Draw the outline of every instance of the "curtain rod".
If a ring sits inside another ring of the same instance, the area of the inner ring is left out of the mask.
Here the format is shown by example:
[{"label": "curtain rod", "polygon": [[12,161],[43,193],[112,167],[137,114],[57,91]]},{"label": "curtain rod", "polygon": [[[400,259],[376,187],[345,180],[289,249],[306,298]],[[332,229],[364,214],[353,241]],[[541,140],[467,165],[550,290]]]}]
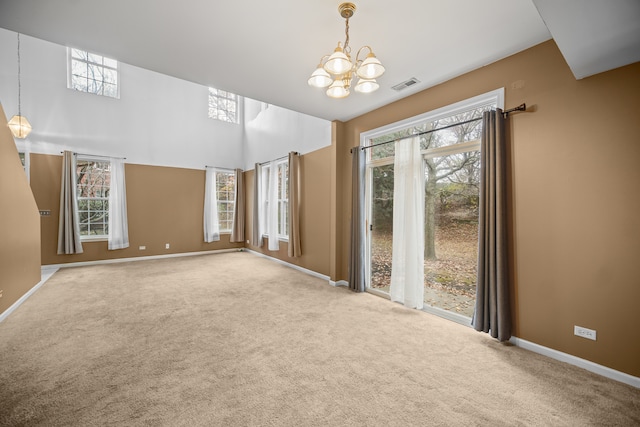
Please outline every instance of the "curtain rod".
[{"label": "curtain rod", "polygon": [[[442,130],[461,125],[477,121],[482,120],[482,116],[478,118],[472,119],[441,127],[436,129],[429,130],[414,134],[398,138],[392,140],[386,141],[362,147],[359,147],[363,150],[375,147],[393,142],[427,134]],[[524,111],[526,110],[526,105],[525,103],[508,110],[502,112],[503,117],[507,118],[509,114],[513,112]],[[353,153],[353,148],[349,150]]]},{"label": "curtain rod", "polygon": [[[100,155],[90,154],[85,153],[71,152],[76,155],[80,155],[89,157],[93,157],[110,158],[126,160],[126,157],[108,156],[104,155]],[[59,153],[64,154],[64,150]]]},{"label": "curtain rod", "polygon": [[[271,162],[281,160],[287,158],[288,158],[288,154],[284,156],[282,156],[280,157],[272,160],[259,163],[257,163],[261,166]],[[293,154],[298,155],[299,155],[299,153],[294,151]]]}]

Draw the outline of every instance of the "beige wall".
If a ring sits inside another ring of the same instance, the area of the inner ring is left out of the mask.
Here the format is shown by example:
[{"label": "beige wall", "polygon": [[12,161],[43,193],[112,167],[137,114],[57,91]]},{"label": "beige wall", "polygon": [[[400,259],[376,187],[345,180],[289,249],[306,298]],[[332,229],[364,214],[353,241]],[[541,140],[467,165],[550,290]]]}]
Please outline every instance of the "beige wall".
[{"label": "beige wall", "polygon": [[0,264],[0,315],[40,281],[40,217],[24,171],[21,164],[13,137],[7,125],[7,119],[1,104],[0,107]]},{"label": "beige wall", "polygon": [[[288,242],[280,242],[280,251],[271,251],[267,249],[268,240],[266,238],[263,247],[258,247],[248,244],[246,245],[249,249],[328,276],[330,275],[330,262],[331,254],[330,250],[331,238],[329,231],[331,227],[331,194],[330,177],[332,168],[331,161],[332,148],[328,147],[301,156],[301,221],[301,234],[302,256],[297,258],[292,258],[287,255]],[[245,172],[246,204],[246,238],[250,241],[253,223],[254,170]]]},{"label": "beige wall", "polygon": [[[32,154],[31,159],[31,186],[39,209],[51,210],[51,217],[42,217],[42,261],[43,265],[122,258],[203,251],[244,247],[242,243],[229,243],[229,234],[222,234],[220,242],[204,243],[203,238],[203,219],[205,172],[201,170],[125,164],[128,218],[130,248],[108,251],[106,241],[90,242],[83,242],[84,253],[75,255],[57,255],[57,244],[62,156]],[[165,249],[165,243],[170,243],[170,249]],[[146,250],[139,250],[139,246],[146,246]]]},{"label": "beige wall", "polygon": [[[525,102],[531,111],[512,115],[507,121],[510,138],[512,271],[515,335],[526,340],[589,360],[635,376],[640,376],[640,334],[636,312],[640,297],[640,276],[637,265],[640,254],[640,140],[640,62],[581,80],[575,80],[554,42],[550,41],[342,124],[344,128],[336,143],[337,157],[347,158],[349,148],[358,144],[360,133],[499,88],[505,87],[505,107],[510,108]],[[337,173],[342,186],[338,196],[344,207],[340,220],[344,230],[349,230],[350,164],[345,162]],[[597,330],[597,341],[590,341],[573,335],[574,324]],[[339,278],[347,278],[346,255],[348,248],[348,233],[342,233],[343,262]]]}]

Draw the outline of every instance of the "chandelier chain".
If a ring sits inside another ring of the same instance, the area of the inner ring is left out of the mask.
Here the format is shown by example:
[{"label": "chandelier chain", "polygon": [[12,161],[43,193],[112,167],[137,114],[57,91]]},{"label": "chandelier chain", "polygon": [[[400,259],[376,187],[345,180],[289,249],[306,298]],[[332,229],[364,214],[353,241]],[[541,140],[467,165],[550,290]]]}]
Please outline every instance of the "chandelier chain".
[{"label": "chandelier chain", "polygon": [[344,19],[346,20],[345,31],[346,36],[344,48],[343,50],[347,56],[351,57],[350,56],[351,49],[349,45],[349,19],[348,17]]}]

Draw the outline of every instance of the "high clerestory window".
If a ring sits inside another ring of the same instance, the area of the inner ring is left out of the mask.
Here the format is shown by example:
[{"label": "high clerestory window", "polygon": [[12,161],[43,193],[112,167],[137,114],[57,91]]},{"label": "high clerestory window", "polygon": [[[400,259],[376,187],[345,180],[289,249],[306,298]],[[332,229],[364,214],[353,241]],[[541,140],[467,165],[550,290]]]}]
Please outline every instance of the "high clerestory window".
[{"label": "high clerestory window", "polygon": [[239,123],[239,105],[240,97],[233,93],[209,87],[209,100],[208,117],[225,122],[237,124]]},{"label": "high clerestory window", "polygon": [[72,48],[67,48],[68,70],[68,77],[67,88],[75,90],[115,98],[119,98],[119,76],[118,61],[103,56],[78,49]]}]

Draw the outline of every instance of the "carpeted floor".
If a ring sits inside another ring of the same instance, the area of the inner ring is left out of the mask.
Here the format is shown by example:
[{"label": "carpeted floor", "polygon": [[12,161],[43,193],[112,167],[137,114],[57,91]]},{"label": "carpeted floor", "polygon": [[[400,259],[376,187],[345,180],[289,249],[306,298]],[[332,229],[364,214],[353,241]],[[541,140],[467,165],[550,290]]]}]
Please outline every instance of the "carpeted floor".
[{"label": "carpeted floor", "polygon": [[250,253],[231,253],[62,269],[0,325],[0,426],[399,426],[459,425],[622,426],[640,425],[640,390],[512,346],[506,346],[467,327],[366,294],[356,294]]}]

